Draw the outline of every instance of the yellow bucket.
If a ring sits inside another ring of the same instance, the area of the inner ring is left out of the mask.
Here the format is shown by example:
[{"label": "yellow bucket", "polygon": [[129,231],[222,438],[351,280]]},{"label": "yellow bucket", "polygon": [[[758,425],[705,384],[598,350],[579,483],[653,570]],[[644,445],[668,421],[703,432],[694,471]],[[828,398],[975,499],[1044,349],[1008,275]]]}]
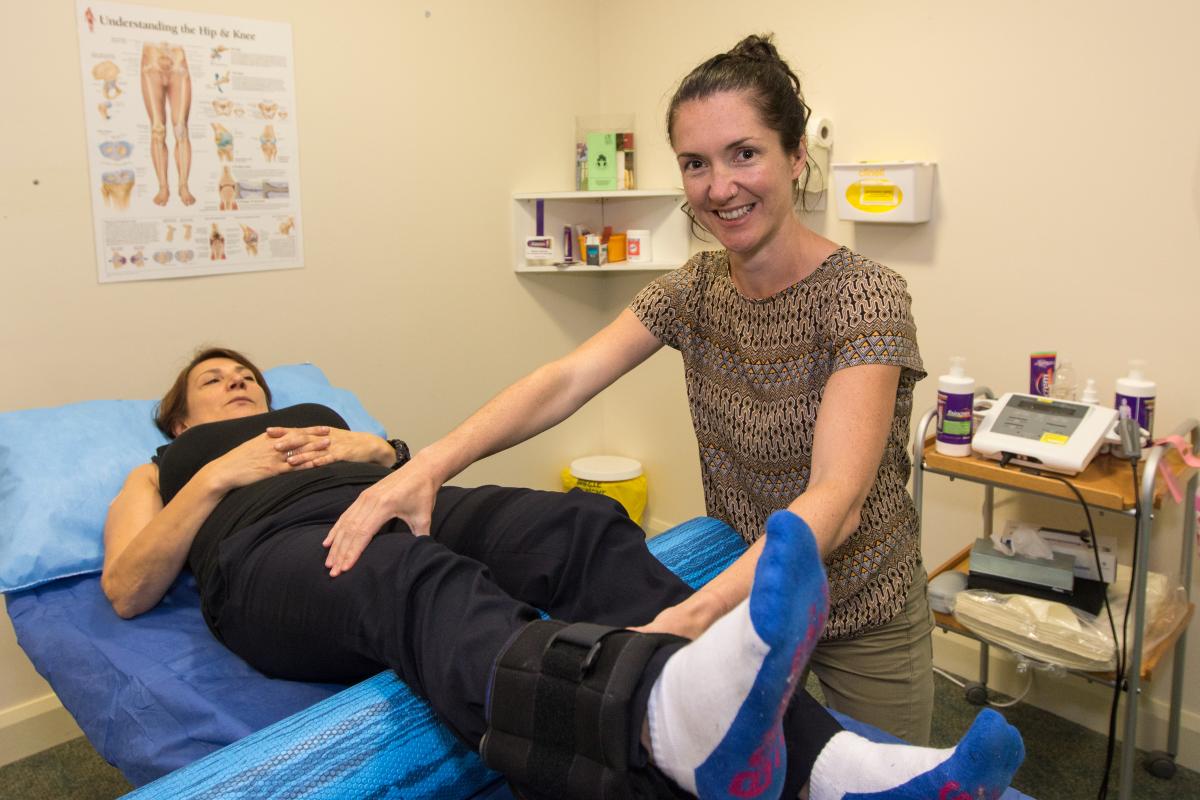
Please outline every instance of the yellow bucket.
[{"label": "yellow bucket", "polygon": [[634,522],[640,524],[647,500],[647,482],[640,463],[634,459],[617,456],[590,456],[576,459],[562,471],[562,481],[565,492],[575,488],[617,499]]}]

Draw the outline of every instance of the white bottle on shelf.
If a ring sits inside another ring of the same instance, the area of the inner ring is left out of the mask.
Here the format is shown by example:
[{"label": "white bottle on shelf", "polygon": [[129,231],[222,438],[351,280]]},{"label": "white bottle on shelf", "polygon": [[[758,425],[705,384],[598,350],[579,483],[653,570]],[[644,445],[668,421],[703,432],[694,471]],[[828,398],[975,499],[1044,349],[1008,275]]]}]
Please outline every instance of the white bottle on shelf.
[{"label": "white bottle on shelf", "polygon": [[1145,361],[1133,360],[1130,364],[1130,371],[1128,375],[1116,381],[1116,388],[1114,406],[1122,417],[1128,416],[1136,420],[1139,426],[1152,435],[1156,393],[1156,383],[1145,378],[1143,372]]},{"label": "white bottle on shelf", "polygon": [[969,456],[972,452],[970,444],[973,432],[973,404],[975,384],[973,378],[966,376],[963,365],[965,358],[957,356],[952,358],[950,372],[939,377],[938,394],[937,431],[935,445],[936,451],[947,456],[962,457]]},{"label": "white bottle on shelf", "polygon": [[1086,385],[1083,391],[1080,399],[1082,403],[1086,404],[1095,405],[1099,405],[1099,399],[1095,379],[1089,377],[1086,380]]}]

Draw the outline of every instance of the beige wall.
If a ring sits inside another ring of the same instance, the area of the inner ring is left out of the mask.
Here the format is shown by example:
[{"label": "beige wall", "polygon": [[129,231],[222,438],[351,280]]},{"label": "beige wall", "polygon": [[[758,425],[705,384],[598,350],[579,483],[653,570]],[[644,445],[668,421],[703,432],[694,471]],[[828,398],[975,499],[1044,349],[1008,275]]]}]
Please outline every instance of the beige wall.
[{"label": "beige wall", "polygon": [[[389,427],[419,446],[444,431],[506,382],[583,339],[625,304],[645,278],[513,276],[508,263],[510,192],[570,186],[570,139],[575,113],[635,112],[642,186],[678,183],[660,123],[671,86],[695,63],[753,30],[775,30],[784,53],[801,72],[811,106],[837,123],[834,160],[923,158],[939,162],[934,221],[921,227],[853,225],[824,212],[809,217],[813,227],[897,269],[909,280],[925,363],[935,377],[959,353],[977,379],[1000,390],[1021,388],[1030,350],[1057,347],[1107,394],[1129,358],[1145,357],[1160,388],[1160,426],[1199,412],[1200,382],[1192,371],[1186,319],[1199,288],[1200,112],[1191,101],[1200,60],[1190,40],[1200,14],[1189,2],[967,4],[947,2],[813,4],[767,0],[731,13],[728,4],[705,1],[608,4],[602,17],[620,28],[602,39],[583,35],[601,17],[590,3],[238,2],[204,3],[207,12],[292,21],[296,41],[306,270],[109,286],[95,283],[73,3],[24,4],[0,33],[8,76],[39,64],[39,80],[11,80],[0,130],[0,225],[9,258],[0,339],[7,355],[0,411],[107,396],[153,397],[194,342],[226,340],[267,364],[306,359],[321,363],[334,381],[352,387]],[[670,525],[704,510],[677,354],[665,351],[562,428],[471,470],[463,479],[550,486],[567,456],[602,448],[641,457],[652,481],[651,527]],[[980,491],[934,478],[926,495],[925,558],[936,564],[976,531]],[[0,636],[0,695],[0,717],[46,692],[6,632]],[[1099,725],[1107,692],[1041,678],[1032,698],[1057,712]],[[1200,692],[1192,685],[1185,696],[1185,761],[1200,766]],[[1005,514],[1051,515],[1076,525],[1071,509],[1029,502]],[[1154,546],[1157,569],[1177,567],[1177,541],[1162,535]],[[1143,708],[1161,714],[1170,669],[1162,670]],[[961,664],[966,650],[939,639],[939,661]],[[933,405],[935,381],[918,386],[917,410]],[[1161,746],[1161,724],[1148,731],[1146,745]],[[1195,669],[1200,652],[1194,636],[1188,658]],[[1012,683],[1004,663],[993,674]]]}]

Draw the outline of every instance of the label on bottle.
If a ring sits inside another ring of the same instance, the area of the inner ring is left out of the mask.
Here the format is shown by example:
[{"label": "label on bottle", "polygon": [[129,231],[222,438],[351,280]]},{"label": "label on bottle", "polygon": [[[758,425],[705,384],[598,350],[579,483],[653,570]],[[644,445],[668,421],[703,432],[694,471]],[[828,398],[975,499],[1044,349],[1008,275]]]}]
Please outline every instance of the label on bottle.
[{"label": "label on bottle", "polygon": [[937,417],[938,415],[937,440],[947,444],[970,444],[973,431],[973,394],[967,393],[961,394],[938,391]]},{"label": "label on bottle", "polygon": [[[1138,425],[1152,434],[1155,409],[1155,397],[1135,397],[1116,393],[1114,404],[1121,418],[1126,416],[1137,421]],[[1123,408],[1128,408],[1128,412],[1124,412]]]}]

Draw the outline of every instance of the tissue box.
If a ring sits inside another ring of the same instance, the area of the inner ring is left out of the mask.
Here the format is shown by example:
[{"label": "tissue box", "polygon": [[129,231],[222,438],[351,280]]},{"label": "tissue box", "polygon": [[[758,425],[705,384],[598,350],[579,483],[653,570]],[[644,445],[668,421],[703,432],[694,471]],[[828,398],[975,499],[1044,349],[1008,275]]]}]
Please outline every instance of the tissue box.
[{"label": "tissue box", "polygon": [[1074,561],[1073,571],[1076,576],[1111,583],[1115,580],[1117,559],[1115,537],[1097,537],[1101,569],[1101,573],[1097,575],[1096,558],[1090,543],[1084,541],[1079,535],[1069,532],[1062,532],[1040,529],[1039,534],[1055,553],[1069,555]]},{"label": "tissue box", "polygon": [[1021,555],[1008,556],[996,549],[990,538],[979,538],[973,545],[969,560],[970,573],[994,577],[1029,585],[1048,588],[1058,592],[1071,593],[1074,588],[1074,558],[1062,553],[1055,553],[1053,560],[1034,558]]},{"label": "tissue box", "polygon": [[1038,528],[1031,523],[1024,523],[1014,520],[1006,520],[1001,538],[1005,543],[1010,545],[1015,532],[1018,527],[1034,528],[1037,535],[1052,552],[1070,556],[1074,561],[1073,571],[1076,577],[1111,583],[1115,580],[1117,562],[1115,537],[1098,537],[1100,562],[1103,578],[1097,573],[1095,556],[1090,543],[1084,540],[1083,534],[1072,531],[1066,531]]}]

